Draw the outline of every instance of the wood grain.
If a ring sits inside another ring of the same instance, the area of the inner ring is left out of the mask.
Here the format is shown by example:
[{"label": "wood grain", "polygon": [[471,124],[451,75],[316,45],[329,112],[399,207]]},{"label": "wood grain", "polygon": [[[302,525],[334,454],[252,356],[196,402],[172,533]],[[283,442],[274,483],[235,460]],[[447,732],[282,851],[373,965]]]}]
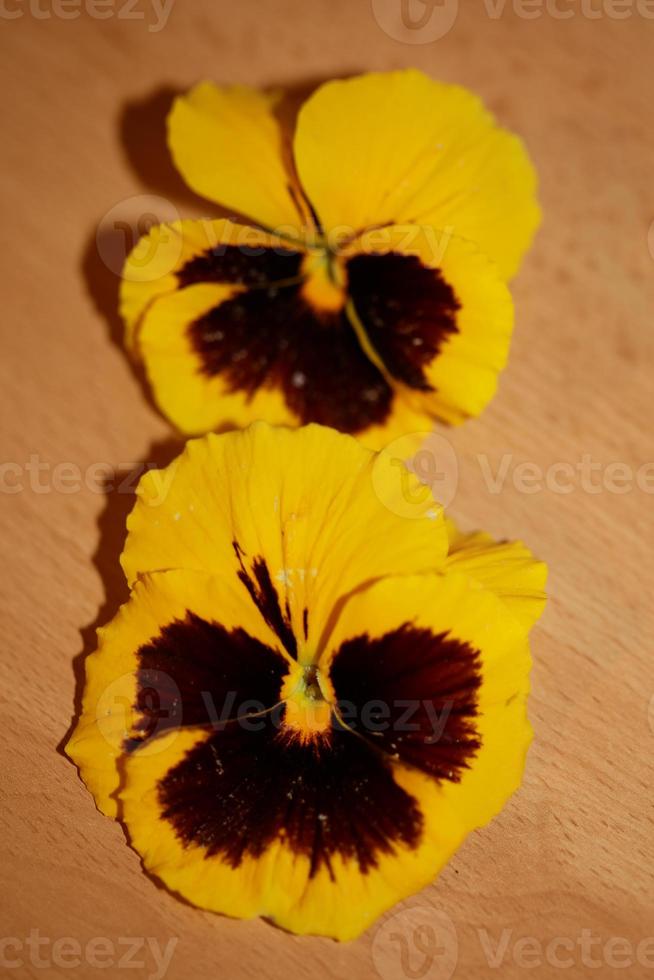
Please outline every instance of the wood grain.
[{"label": "wood grain", "polygon": [[[151,33],[146,20],[42,17],[14,1],[22,16],[0,20],[3,166],[2,276],[2,582],[2,935],[24,941],[34,928],[51,941],[38,954],[52,965],[36,966],[27,946],[6,948],[5,956],[23,960],[10,976],[150,976],[156,968],[149,952],[138,969],[52,964],[53,940],[139,937],[177,941],[168,978],[343,977],[371,978],[455,977],[561,975],[551,956],[573,957],[566,975],[612,976],[624,946],[603,944],[623,936],[631,945],[632,964],[620,975],[649,976],[645,945],[636,961],[635,945],[654,934],[652,787],[654,734],[652,546],[653,473],[652,408],[654,258],[647,246],[653,213],[651,76],[654,22],[641,16],[591,18],[575,5],[571,19],[518,17],[508,2],[501,16],[490,17],[482,1],[463,5],[448,35],[429,44],[404,44],[382,31],[367,0],[269,0],[255,4],[178,0],[164,29]],[[335,74],[410,65],[475,88],[507,125],[524,135],[540,171],[545,223],[515,286],[518,325],[510,363],[496,400],[482,418],[446,435],[457,454],[460,474],[452,511],[464,524],[523,539],[551,566],[551,602],[534,638],[532,718],[536,732],[523,788],[497,820],[468,840],[435,884],[396,910],[401,917],[348,945],[288,935],[260,921],[238,923],[185,906],[145,876],[119,825],[100,816],[60,747],[72,718],[84,653],[92,647],[94,626],[112,614],[125,592],[117,561],[131,497],[127,484],[101,492],[102,477],[170,459],[180,441],[149,403],[119,346],[110,242],[95,237],[103,215],[135,195],[158,194],[186,216],[210,212],[183,187],[167,160],[161,123],[172,93],[205,76],[232,82],[296,85]],[[581,464],[586,455],[595,468],[589,475],[576,469],[565,494],[551,488],[553,463]],[[414,932],[426,914],[445,953],[422,956]],[[551,483],[524,493],[524,461],[540,467]],[[632,483],[617,493],[609,463],[624,462]],[[486,477],[509,458],[504,486],[491,493]],[[590,948],[598,968],[584,964],[583,929],[602,940]],[[500,970],[486,955],[506,939]]]}]

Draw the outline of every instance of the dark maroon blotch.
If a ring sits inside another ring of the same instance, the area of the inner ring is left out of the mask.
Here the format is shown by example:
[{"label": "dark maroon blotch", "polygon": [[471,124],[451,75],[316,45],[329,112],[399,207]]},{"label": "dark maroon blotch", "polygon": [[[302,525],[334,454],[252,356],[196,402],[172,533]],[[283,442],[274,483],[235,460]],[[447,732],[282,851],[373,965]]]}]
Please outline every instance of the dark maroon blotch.
[{"label": "dark maroon blotch", "polygon": [[343,312],[318,312],[303,299],[298,286],[272,287],[245,292],[223,303],[192,323],[189,328],[191,342],[199,357],[202,372],[209,377],[221,375],[232,392],[240,391],[251,398],[261,387],[280,390],[289,409],[304,423],[316,422],[347,432],[358,432],[374,424],[382,424],[389,415],[393,396],[390,387],[378,369],[363,352],[353,329]]},{"label": "dark maroon blotch", "polygon": [[338,702],[349,712],[348,723],[386,753],[418,768],[437,779],[458,781],[482,744],[475,726],[478,692],[481,682],[480,653],[468,644],[443,634],[407,624],[376,639],[361,635],[345,642],[334,657],[330,674]]},{"label": "dark maroon blotch", "polygon": [[251,288],[264,288],[275,282],[297,279],[300,275],[302,254],[296,251],[279,247],[273,248],[220,245],[190,260],[176,274],[181,287],[199,283],[214,282],[241,285]]},{"label": "dark maroon blotch", "polygon": [[261,613],[265,621],[279,638],[290,656],[297,659],[297,641],[292,629],[290,619],[290,610],[287,601],[285,607],[285,614],[281,610],[278,593],[272,582],[269,570],[265,561],[262,557],[255,557],[252,562],[251,572],[247,570],[244,561],[244,554],[237,541],[232,541],[233,547],[240,566],[238,577],[245,586],[253,601]]},{"label": "dark maroon blotch", "polygon": [[[261,388],[280,390],[289,409],[304,423],[316,422],[353,434],[372,426],[384,424],[390,415],[394,394],[385,374],[367,357],[345,312],[317,310],[302,295],[302,254],[291,249],[220,246],[189,261],[177,274],[181,288],[200,282],[221,282],[245,286],[245,290],[217,306],[188,326],[190,341],[199,359],[201,372],[208,377],[221,376],[231,392],[241,392],[250,398]],[[416,256],[389,253],[358,255],[347,262],[348,291],[370,341],[390,376],[422,392],[433,390],[425,377],[425,368],[436,357],[447,338],[457,331],[456,314],[461,304],[438,270],[425,267]]]},{"label": "dark maroon blotch", "polygon": [[347,267],[350,293],[358,315],[373,347],[392,376],[413,388],[424,391],[433,391],[424,374],[425,367],[434,360],[446,340],[457,332],[456,313],[461,307],[452,288],[437,270],[423,265],[417,256],[391,252],[386,254],[372,254],[358,255],[349,260]]},{"label": "dark maroon blotch", "polygon": [[124,743],[127,750],[131,751],[150,738],[172,728],[200,725],[217,725],[219,720],[236,717],[246,703],[260,705],[261,710],[270,708],[278,702],[287,665],[279,653],[250,636],[241,628],[228,630],[218,623],[205,620],[190,611],[184,620],[177,619],[162,628],[160,634],[137,651],[137,690],[135,707],[137,714],[133,736]]},{"label": "dark maroon blotch", "polygon": [[376,866],[379,855],[391,853],[396,845],[418,846],[424,824],[416,801],[397,784],[384,757],[352,733],[335,728],[323,736],[307,742],[278,729],[268,715],[243,725],[235,724],[196,747],[159,783],[159,799],[164,817],[171,822],[181,842],[204,846],[208,857],[218,855],[236,869],[246,856],[257,858],[281,835],[296,853],[309,857],[311,877],[323,866],[331,873],[332,855],[356,861],[363,874]]}]

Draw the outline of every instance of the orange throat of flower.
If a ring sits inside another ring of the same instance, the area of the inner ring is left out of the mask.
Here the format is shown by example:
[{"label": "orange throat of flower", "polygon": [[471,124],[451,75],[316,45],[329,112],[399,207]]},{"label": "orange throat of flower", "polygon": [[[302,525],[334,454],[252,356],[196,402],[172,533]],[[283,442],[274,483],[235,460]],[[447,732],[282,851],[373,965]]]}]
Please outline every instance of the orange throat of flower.
[{"label": "orange throat of flower", "polygon": [[324,682],[317,667],[313,664],[301,665],[287,677],[281,693],[285,708],[283,728],[285,732],[304,741],[309,741],[328,731],[331,726],[332,706],[326,698],[323,688]]},{"label": "orange throat of flower", "polygon": [[333,313],[340,311],[344,306],[346,297],[345,286],[345,274],[341,263],[326,249],[316,249],[305,256],[302,266],[302,274],[306,277],[301,290],[303,297],[316,312]]}]

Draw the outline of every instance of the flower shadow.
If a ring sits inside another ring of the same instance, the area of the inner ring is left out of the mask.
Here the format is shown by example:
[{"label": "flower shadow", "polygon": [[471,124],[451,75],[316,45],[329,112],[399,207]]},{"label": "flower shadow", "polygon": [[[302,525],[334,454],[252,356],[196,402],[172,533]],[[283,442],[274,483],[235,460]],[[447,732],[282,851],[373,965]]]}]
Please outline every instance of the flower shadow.
[{"label": "flower shadow", "polygon": [[[197,197],[187,186],[173,165],[166,143],[166,116],[175,97],[181,93],[169,87],[160,87],[145,98],[128,102],[122,109],[118,124],[119,139],[130,168],[143,184],[143,192],[139,195],[130,194],[109,208],[88,237],[80,260],[81,273],[87,292],[106,324],[110,341],[123,350],[123,325],[119,315],[119,288],[124,260],[138,238],[153,224],[171,219],[177,215],[193,217],[205,212],[216,217],[217,207]],[[147,394],[147,387],[141,367],[134,364],[135,374]]]},{"label": "flower shadow", "polygon": [[172,438],[152,444],[147,454],[147,463],[129,469],[117,470],[104,484],[105,503],[97,522],[99,537],[97,546],[91,560],[104,585],[104,599],[92,621],[80,629],[81,650],[73,657],[72,666],[75,682],[73,716],[65,734],[57,746],[57,751],[62,754],[80,716],[85,682],[85,664],[87,656],[96,649],[96,630],[109,622],[129,596],[129,590],[120,562],[120,555],[123,549],[126,531],[126,521],[135,501],[135,493],[139,478],[148,469],[164,467],[179,454],[183,446],[183,441]]}]

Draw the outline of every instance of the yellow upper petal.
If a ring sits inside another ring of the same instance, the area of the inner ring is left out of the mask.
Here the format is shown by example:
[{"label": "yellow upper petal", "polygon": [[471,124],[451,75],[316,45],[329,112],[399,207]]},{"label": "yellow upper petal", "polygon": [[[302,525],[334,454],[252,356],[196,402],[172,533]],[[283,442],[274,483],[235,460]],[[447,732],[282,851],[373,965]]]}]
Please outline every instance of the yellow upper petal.
[{"label": "yellow upper petal", "polygon": [[175,164],[191,188],[201,195],[243,215],[268,228],[287,226],[297,234],[302,220],[290,190],[291,178],[284,164],[281,130],[273,112],[277,96],[243,86],[222,87],[203,81],[186,94],[176,99],[168,119],[168,142]]},{"label": "yellow upper petal", "polygon": [[325,83],[306,101],[299,114],[294,149],[299,178],[325,230],[346,225],[356,232],[379,224],[415,222],[450,229],[457,237],[470,239],[497,262],[504,278],[514,275],[538,225],[541,216],[536,199],[536,174],[520,139],[499,127],[478,97],[462,87],[435,81],[415,69],[373,74]]},{"label": "yellow upper petal", "polygon": [[[442,510],[429,496],[421,496],[408,520],[392,502],[403,486],[398,468],[368,452],[353,438],[314,424],[297,430],[276,429],[259,422],[244,431],[190,441],[182,455],[165,470],[148,472],[139,483],[137,502],[128,520],[129,533],[121,561],[130,583],[141,573],[169,568],[191,568],[233,578],[244,573],[252,577],[255,559],[262,559],[279,598],[280,610],[288,610],[302,656],[311,658],[340,598],[376,577],[437,568],[444,561],[447,547]],[[407,489],[413,494],[418,482],[412,475]]]},{"label": "yellow upper petal", "polygon": [[461,533],[451,520],[447,518],[446,525],[450,542],[447,567],[465,574],[491,591],[501,599],[526,630],[530,629],[542,614],[546,601],[547,564],[535,558],[531,551],[520,541],[507,541],[497,542],[486,532]]}]

